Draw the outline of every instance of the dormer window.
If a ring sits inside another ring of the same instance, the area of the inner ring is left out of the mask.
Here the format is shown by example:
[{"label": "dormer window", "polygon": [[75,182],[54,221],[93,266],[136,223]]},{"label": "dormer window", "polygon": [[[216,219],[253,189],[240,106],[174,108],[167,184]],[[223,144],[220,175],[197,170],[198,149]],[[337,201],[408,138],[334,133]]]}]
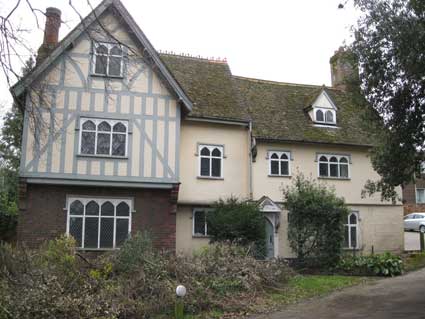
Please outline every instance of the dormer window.
[{"label": "dormer window", "polygon": [[119,44],[110,43],[96,42],[94,45],[93,72],[94,74],[112,77],[121,77],[123,73],[123,50]]},{"label": "dormer window", "polygon": [[335,125],[336,123],[336,114],[335,110],[325,109],[319,108],[315,108],[314,111],[314,121],[317,123],[324,124],[328,124]]}]

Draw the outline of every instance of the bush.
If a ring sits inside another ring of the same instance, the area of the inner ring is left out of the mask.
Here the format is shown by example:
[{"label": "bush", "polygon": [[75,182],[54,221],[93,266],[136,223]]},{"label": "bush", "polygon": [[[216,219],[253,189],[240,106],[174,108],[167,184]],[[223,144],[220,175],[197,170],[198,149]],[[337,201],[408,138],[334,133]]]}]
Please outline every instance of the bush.
[{"label": "bush", "polygon": [[365,256],[355,256],[345,257],[340,260],[337,266],[337,270],[342,271],[346,273],[357,275],[366,275],[389,276],[394,276],[401,275],[403,270],[403,263],[400,257],[390,253],[386,252],[387,253]]},{"label": "bush", "polygon": [[82,259],[73,247],[74,241],[66,237],[62,237],[48,243],[38,250],[30,251],[4,244],[0,246],[0,318],[46,319],[55,318],[94,318],[101,319],[150,318],[160,315],[170,317],[174,307],[176,286],[181,283],[188,288],[188,295],[185,299],[186,312],[195,313],[204,310],[241,311],[250,307],[250,300],[266,289],[279,288],[286,284],[292,273],[286,263],[280,260],[260,261],[250,256],[247,248],[234,245],[216,244],[190,257],[186,256],[167,255],[154,249],[147,234],[137,234],[127,241],[120,250],[104,254],[94,259]]},{"label": "bush", "polygon": [[288,218],[288,239],[301,264],[308,261],[313,261],[316,266],[327,267],[335,265],[338,261],[342,252],[343,236],[343,223],[349,211],[342,198],[338,198],[333,191],[320,184],[313,180],[304,178],[301,173],[295,177],[293,185],[284,190],[285,206],[289,213]]},{"label": "bush", "polygon": [[222,198],[213,205],[214,212],[207,215],[208,227],[208,233],[211,237],[211,242],[229,242],[247,247],[254,246],[253,253],[258,257],[264,258],[266,252],[265,241],[265,218],[263,214],[259,209],[257,204],[245,201],[241,201],[236,198],[232,197],[223,201]]}]

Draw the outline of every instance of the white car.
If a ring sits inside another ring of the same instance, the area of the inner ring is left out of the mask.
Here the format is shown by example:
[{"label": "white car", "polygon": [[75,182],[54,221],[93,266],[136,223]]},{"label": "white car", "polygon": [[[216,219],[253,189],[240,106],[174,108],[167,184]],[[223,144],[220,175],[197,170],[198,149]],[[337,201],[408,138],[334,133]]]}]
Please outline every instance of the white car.
[{"label": "white car", "polygon": [[425,233],[425,213],[419,212],[416,212],[409,214],[404,217],[404,229],[407,230],[419,231],[423,233]]}]

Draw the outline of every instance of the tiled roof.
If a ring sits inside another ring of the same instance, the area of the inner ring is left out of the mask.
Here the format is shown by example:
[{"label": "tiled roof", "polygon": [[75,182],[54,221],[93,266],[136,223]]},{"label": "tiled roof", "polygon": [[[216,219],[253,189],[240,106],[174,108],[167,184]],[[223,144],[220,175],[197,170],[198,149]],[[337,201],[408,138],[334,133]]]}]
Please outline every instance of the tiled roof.
[{"label": "tiled roof", "polygon": [[[354,96],[350,93],[328,87],[285,83],[246,78],[233,76],[227,63],[176,55],[161,54],[161,58],[194,103],[193,110],[191,116],[246,120],[252,119],[254,136],[260,139],[303,142],[358,145],[373,145],[373,139],[369,129],[365,126],[364,113],[367,107],[354,102]],[[337,128],[316,127],[307,113],[307,108],[324,89],[337,107]]]}]

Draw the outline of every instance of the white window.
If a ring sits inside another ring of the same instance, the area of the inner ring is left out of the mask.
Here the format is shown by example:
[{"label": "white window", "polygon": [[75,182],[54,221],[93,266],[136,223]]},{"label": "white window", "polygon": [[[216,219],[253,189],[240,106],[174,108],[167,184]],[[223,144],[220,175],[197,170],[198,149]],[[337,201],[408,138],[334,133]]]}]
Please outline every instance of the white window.
[{"label": "white window", "polygon": [[128,199],[87,198],[71,198],[68,199],[67,234],[71,235],[77,242],[77,247],[85,249],[110,249],[120,247],[128,237],[131,231],[131,219],[132,201]]},{"label": "white window", "polygon": [[344,179],[350,177],[349,168],[349,160],[348,156],[334,155],[318,155],[318,165],[319,177],[339,178]]},{"label": "white window", "polygon": [[113,156],[124,157],[127,155],[128,125],[128,121],[85,118],[81,118],[80,123],[80,154],[85,155],[90,155]]},{"label": "white window", "polygon": [[290,168],[290,157],[291,157],[289,152],[275,151],[270,151],[269,154],[269,175],[274,176],[290,176],[291,173]]},{"label": "white window", "polygon": [[193,236],[208,236],[208,231],[207,214],[211,212],[212,210],[213,209],[201,208],[197,208],[193,210],[193,219],[192,217],[193,223]]},{"label": "white window", "polygon": [[358,219],[358,213],[356,212],[351,212],[348,216],[345,224],[344,225],[344,248],[353,249],[357,249],[358,247],[358,241],[359,233],[358,228],[359,230]]},{"label": "white window", "polygon": [[199,176],[202,177],[218,178],[222,178],[223,162],[223,146],[207,145],[199,145],[199,157],[200,161],[199,166]]},{"label": "white window", "polygon": [[93,73],[99,75],[118,77],[122,76],[123,70],[123,51],[120,45],[112,43],[105,43],[95,42],[94,45],[94,54]]},{"label": "white window", "polygon": [[424,204],[425,202],[425,189],[423,188],[417,188],[416,191],[416,203],[420,204]]},{"label": "white window", "polygon": [[325,124],[336,124],[336,114],[335,110],[326,109],[320,108],[315,108],[314,111],[314,118],[315,122]]}]

